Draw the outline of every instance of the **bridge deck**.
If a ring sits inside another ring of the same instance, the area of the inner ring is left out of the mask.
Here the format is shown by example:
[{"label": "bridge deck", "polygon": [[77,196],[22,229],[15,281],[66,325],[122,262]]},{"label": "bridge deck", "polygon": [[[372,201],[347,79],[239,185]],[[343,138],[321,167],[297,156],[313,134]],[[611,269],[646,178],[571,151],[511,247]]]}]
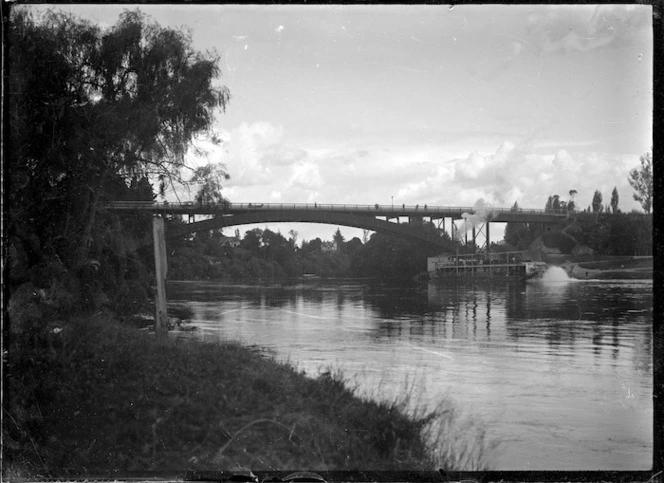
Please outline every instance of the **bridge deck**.
[{"label": "bridge deck", "polygon": [[[434,219],[447,218],[461,219],[465,216],[477,214],[474,207],[461,207],[418,205],[401,205],[381,204],[370,205],[352,204],[287,203],[229,203],[225,205],[201,205],[194,202],[158,203],[139,201],[115,201],[107,204],[108,208],[115,210],[138,211],[146,211],[165,214],[216,215],[220,214],[229,215],[256,212],[299,212],[308,211],[345,213],[376,217],[396,218],[401,216],[406,217],[429,217]],[[553,222],[563,220],[568,214],[563,211],[553,212],[535,209],[521,209],[514,211],[509,208],[492,208],[482,210],[483,217],[492,222]]]},{"label": "bridge deck", "polygon": [[[473,216],[477,212],[472,206],[468,206],[388,205],[365,205],[310,203],[229,203],[225,206],[219,205],[200,205],[194,202],[172,203],[168,202],[160,203],[154,203],[147,201],[115,201],[107,204],[108,208],[115,210],[140,211],[150,211],[154,213],[163,213],[201,215],[231,214],[272,211],[307,211],[352,213],[370,216],[381,216],[391,218],[402,216],[415,216],[437,218],[451,218],[462,219],[464,214]],[[491,221],[557,221],[566,217],[568,213],[561,211],[555,212],[531,209],[521,209],[514,211],[509,208],[492,208],[482,210],[481,214]]]}]

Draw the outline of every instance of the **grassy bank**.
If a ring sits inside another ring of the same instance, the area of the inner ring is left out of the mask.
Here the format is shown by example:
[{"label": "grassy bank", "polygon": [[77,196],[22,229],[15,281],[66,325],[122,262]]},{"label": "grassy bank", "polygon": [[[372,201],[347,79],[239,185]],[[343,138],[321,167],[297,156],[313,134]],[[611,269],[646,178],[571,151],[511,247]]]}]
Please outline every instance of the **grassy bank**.
[{"label": "grassy bank", "polygon": [[405,400],[388,404],[358,399],[338,375],[326,373],[315,379],[238,344],[222,344],[172,338],[158,339],[154,334],[121,325],[108,315],[91,318],[77,318],[68,323],[51,324],[48,329],[12,335],[6,375],[3,435],[5,472],[34,476],[74,475],[134,471],[154,471],[219,470],[241,465],[254,469],[299,469],[324,470],[365,469],[482,469],[488,450],[483,431],[471,423],[458,424],[455,409],[446,402],[432,412],[407,413]]}]

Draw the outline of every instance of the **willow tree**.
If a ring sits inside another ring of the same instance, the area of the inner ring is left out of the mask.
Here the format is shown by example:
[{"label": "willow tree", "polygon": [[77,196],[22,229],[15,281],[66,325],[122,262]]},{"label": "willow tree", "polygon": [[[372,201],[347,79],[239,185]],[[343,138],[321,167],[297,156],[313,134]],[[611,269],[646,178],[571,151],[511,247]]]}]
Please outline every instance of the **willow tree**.
[{"label": "willow tree", "polygon": [[10,209],[9,235],[39,249],[37,259],[45,254],[58,255],[70,265],[84,262],[90,255],[95,220],[104,201],[115,198],[111,187],[137,179],[159,179],[162,192],[169,184],[187,180],[185,157],[199,136],[211,135],[215,112],[226,107],[229,100],[228,89],[213,85],[219,75],[218,56],[213,52],[198,52],[193,49],[190,34],[159,26],[139,11],[125,11],[114,26],[104,29],[70,14],[52,11],[35,18],[24,6],[11,11],[9,37],[9,120],[10,128],[8,164],[12,180],[8,194]]},{"label": "willow tree", "polygon": [[640,156],[640,169],[635,168],[631,171],[628,180],[635,192],[633,195],[635,201],[638,201],[641,205],[645,213],[650,213],[652,208],[653,194],[652,156],[650,152],[648,152]]}]

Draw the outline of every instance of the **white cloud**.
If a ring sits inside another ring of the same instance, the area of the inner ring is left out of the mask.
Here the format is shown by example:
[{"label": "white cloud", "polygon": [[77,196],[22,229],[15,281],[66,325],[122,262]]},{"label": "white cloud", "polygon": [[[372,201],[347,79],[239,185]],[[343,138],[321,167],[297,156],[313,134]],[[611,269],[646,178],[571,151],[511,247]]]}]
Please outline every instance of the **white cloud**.
[{"label": "white cloud", "polygon": [[553,162],[553,166],[559,170],[565,171],[571,173],[578,173],[580,166],[569,153],[564,149],[556,151]]},{"label": "white cloud", "polygon": [[293,166],[292,171],[292,175],[289,181],[289,185],[305,190],[313,190],[322,187],[324,183],[317,164],[310,162],[300,162]]},{"label": "white cloud", "polygon": [[227,167],[231,177],[231,185],[238,186],[265,185],[273,182],[276,177],[282,174],[280,168],[289,164],[302,157],[302,153],[291,151],[281,144],[283,136],[283,129],[266,122],[256,122],[252,123],[243,123],[235,129],[226,132],[222,137],[225,141],[222,146],[224,153],[222,160]]},{"label": "white cloud", "polygon": [[[226,161],[231,177],[225,193],[230,200],[240,202],[305,203],[389,204],[461,206],[472,207],[481,198],[487,206],[510,208],[516,200],[521,208],[543,208],[549,195],[558,194],[565,201],[571,188],[577,190],[576,201],[580,208],[587,207],[596,188],[608,199],[614,186],[618,187],[621,209],[628,211],[635,207],[627,180],[629,170],[638,165],[638,156],[613,156],[598,152],[576,151],[573,146],[544,146],[535,139],[522,144],[509,140],[495,143],[493,149],[460,151],[453,152],[446,146],[433,144],[392,146],[314,147],[288,145],[283,128],[260,122],[241,125],[229,132],[224,144]],[[329,226],[294,227],[309,239],[315,234],[327,239],[333,231]]]}]

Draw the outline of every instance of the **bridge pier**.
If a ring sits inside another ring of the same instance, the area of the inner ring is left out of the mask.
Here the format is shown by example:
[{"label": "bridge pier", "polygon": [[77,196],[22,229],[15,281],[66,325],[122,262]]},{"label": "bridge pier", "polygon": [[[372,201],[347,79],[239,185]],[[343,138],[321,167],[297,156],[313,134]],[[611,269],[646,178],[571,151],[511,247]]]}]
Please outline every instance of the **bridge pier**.
[{"label": "bridge pier", "polygon": [[[476,247],[475,250],[482,250],[484,247],[488,253],[489,249],[490,242],[489,233],[489,221],[485,221],[484,223],[480,223],[476,225],[473,225],[473,243]],[[477,240],[481,236],[479,235],[484,235],[484,242],[482,245],[478,245]],[[477,226],[477,230],[475,229]]]}]

